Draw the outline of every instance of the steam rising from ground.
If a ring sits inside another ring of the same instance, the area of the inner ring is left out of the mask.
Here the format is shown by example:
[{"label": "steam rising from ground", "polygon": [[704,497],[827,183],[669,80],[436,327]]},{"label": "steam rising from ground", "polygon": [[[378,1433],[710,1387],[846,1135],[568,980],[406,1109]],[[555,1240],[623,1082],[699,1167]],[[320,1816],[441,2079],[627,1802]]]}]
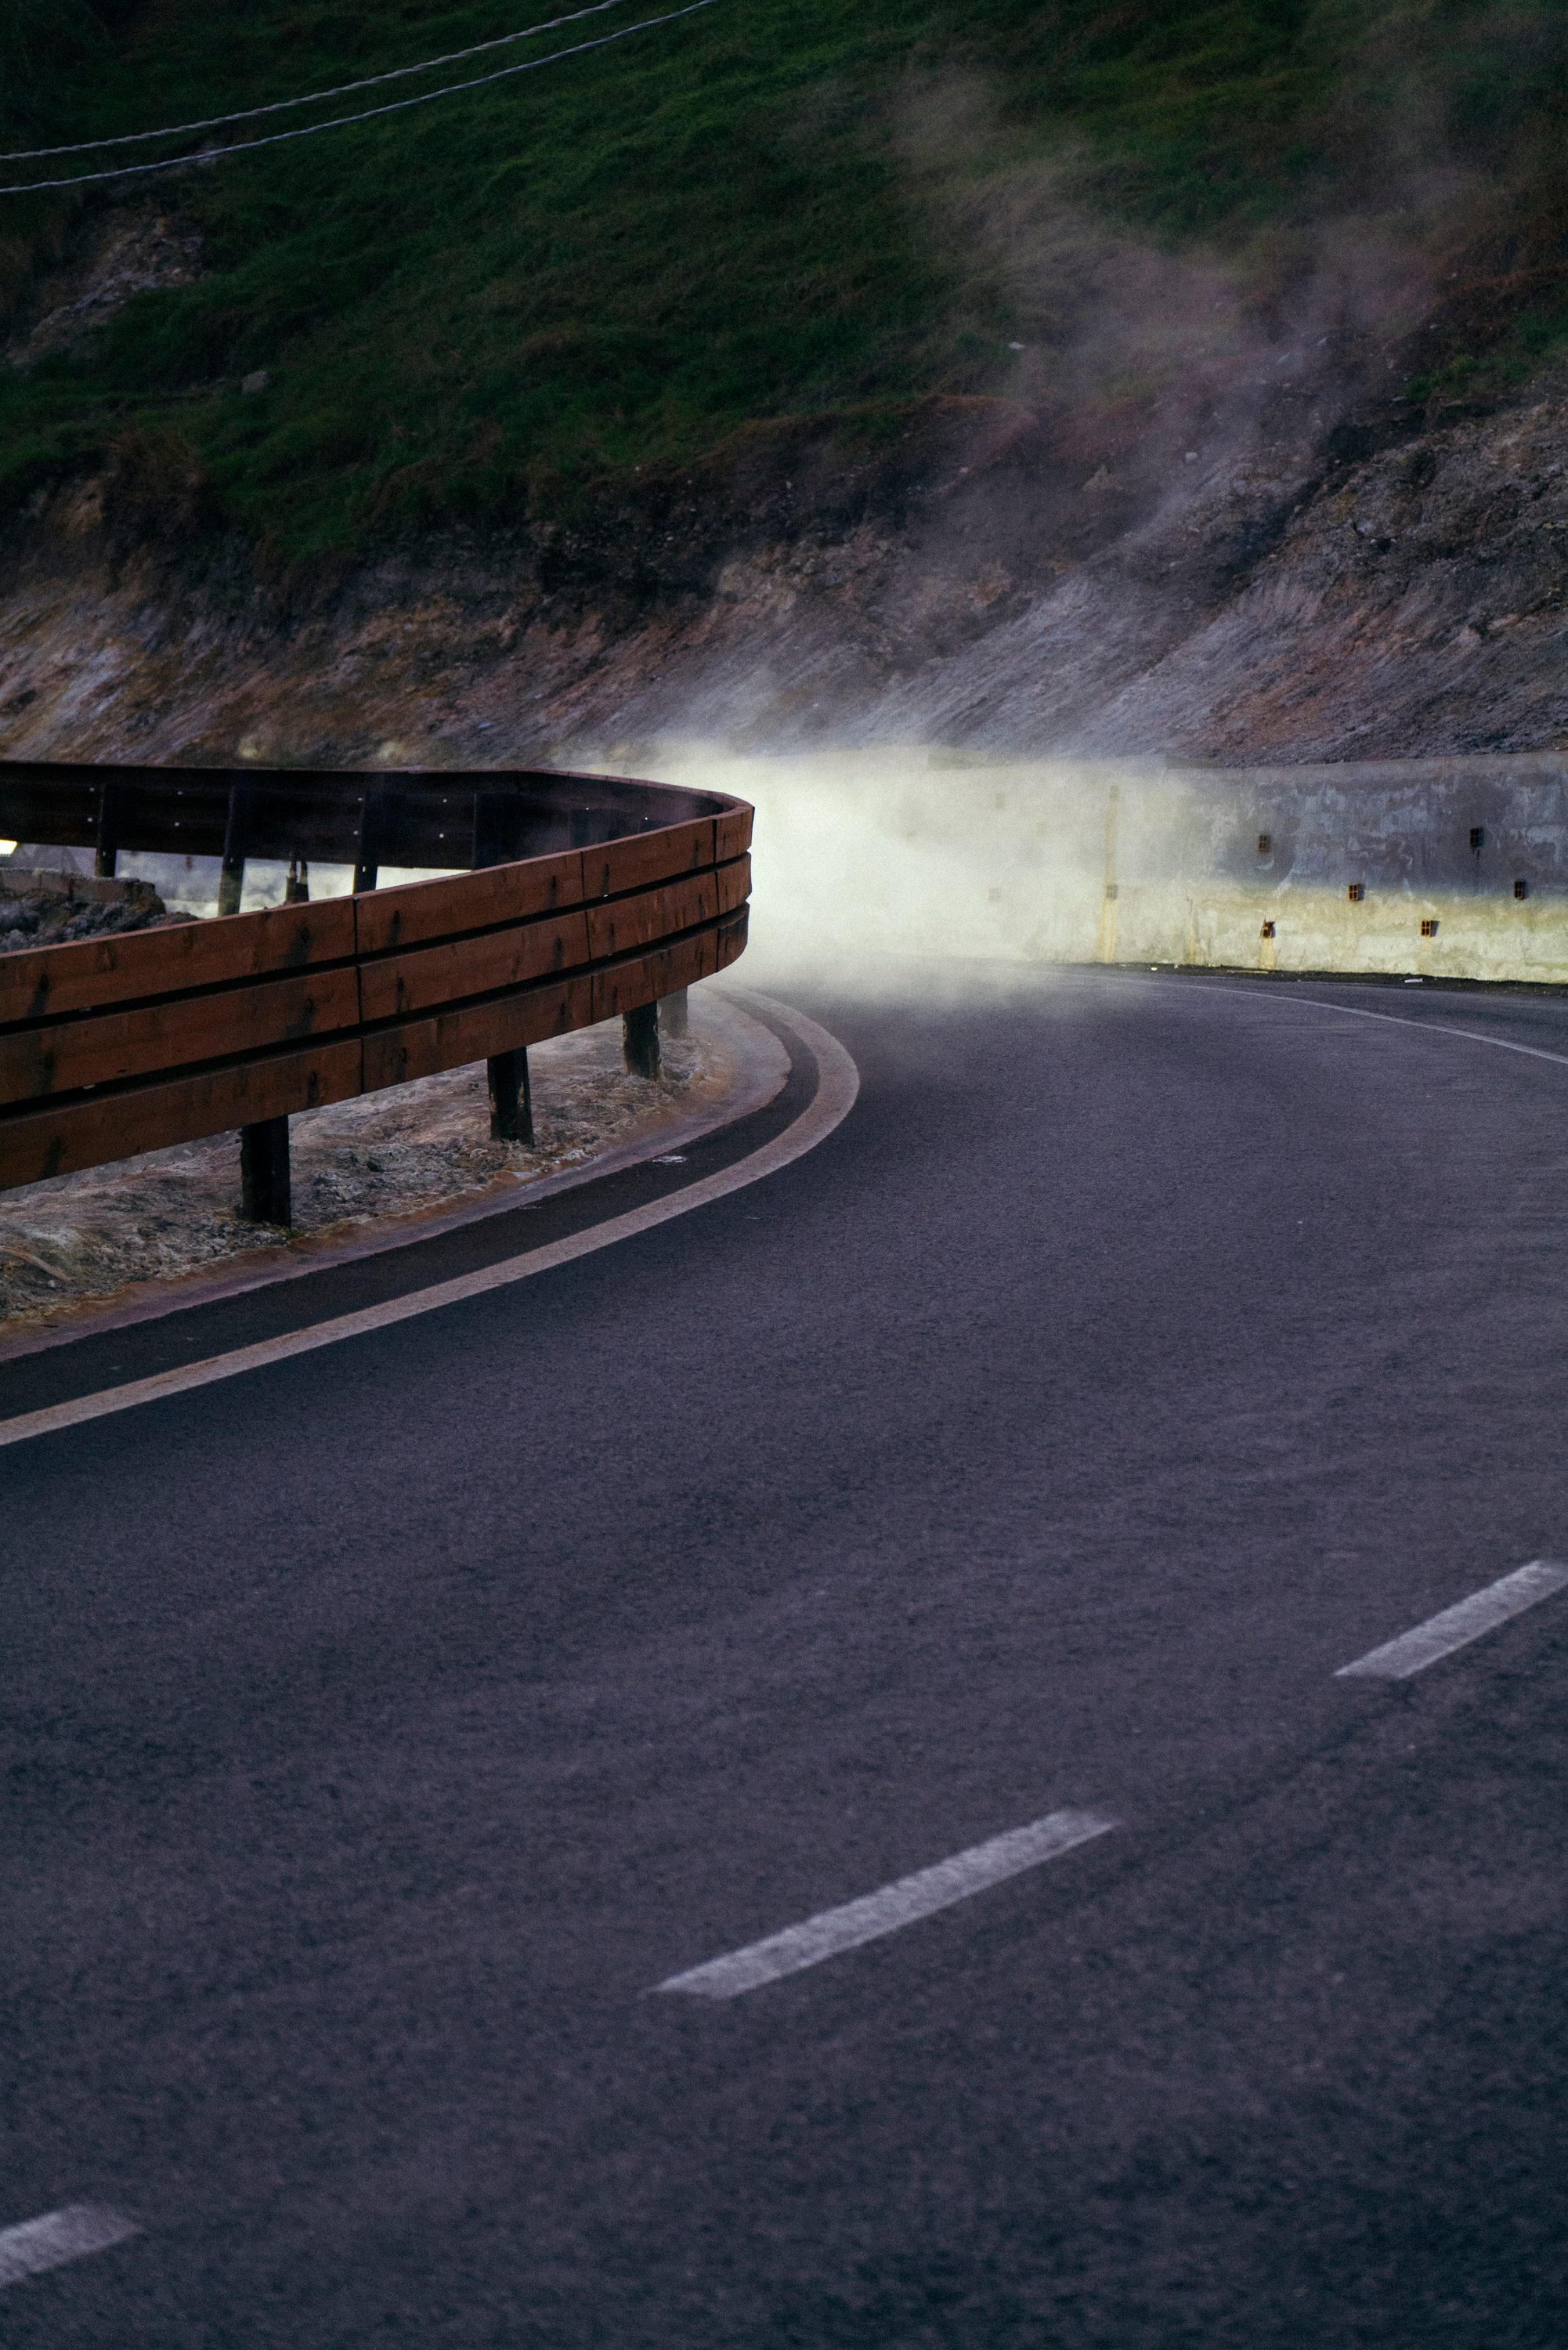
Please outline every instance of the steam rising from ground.
[{"label": "steam rising from ground", "polygon": [[738,978],[759,984],[823,984],[873,996],[909,993],[910,958],[920,962],[922,989],[953,993],[995,981],[1011,964],[1094,960],[1101,948],[1106,858],[1116,854],[1114,825],[1107,843],[1107,812],[1119,805],[1119,770],[1089,762],[972,759],[923,747],[763,758],[690,745],[660,749],[658,770],[670,782],[739,795],[756,807],[751,940]]},{"label": "steam rising from ground", "polygon": [[929,213],[935,233],[972,257],[978,277],[997,289],[1022,338],[1010,389],[1060,448],[1076,442],[1091,463],[1105,456],[1159,506],[1180,502],[1195,484],[1183,469],[1190,447],[1202,465],[1244,462],[1260,436],[1319,432],[1359,393],[1376,384],[1431,302],[1447,245],[1459,230],[1472,190],[1432,125],[1410,125],[1397,151],[1364,164],[1355,206],[1275,223],[1222,244],[1170,238],[1112,217],[1092,197],[1092,160],[1066,146],[1052,157],[1012,155],[997,103],[982,80],[950,78],[927,85],[904,110],[899,139],[914,205]]},{"label": "steam rising from ground", "polygon": [[879,995],[962,994],[1015,985],[1027,967],[1122,963],[1256,972],[1380,972],[1417,977],[1568,982],[1568,935],[1562,921],[1568,868],[1563,759],[1559,754],[1215,771],[1150,761],[981,759],[916,748],[766,758],[694,748],[659,759],[666,775],[748,797],[756,807],[752,941],[740,980]]}]

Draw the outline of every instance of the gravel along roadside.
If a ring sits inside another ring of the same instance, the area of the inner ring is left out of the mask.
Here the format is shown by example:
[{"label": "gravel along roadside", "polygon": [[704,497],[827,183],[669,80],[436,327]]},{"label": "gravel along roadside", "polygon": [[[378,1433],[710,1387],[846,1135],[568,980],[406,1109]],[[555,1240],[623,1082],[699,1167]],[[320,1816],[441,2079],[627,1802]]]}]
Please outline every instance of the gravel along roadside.
[{"label": "gravel along roadside", "polygon": [[238,1135],[228,1134],[0,1193],[0,1340],[43,1330],[81,1310],[134,1298],[145,1286],[260,1253],[307,1253],[377,1221],[400,1219],[556,1176],[721,1104],[734,1084],[743,1052],[732,1020],[705,1016],[694,996],[690,1035],[662,1039],[662,1075],[653,1081],[625,1071],[619,1019],[531,1048],[535,1146],[491,1140],[483,1063],[297,1116],[291,1120],[294,1224],[288,1234],[240,1219]]}]

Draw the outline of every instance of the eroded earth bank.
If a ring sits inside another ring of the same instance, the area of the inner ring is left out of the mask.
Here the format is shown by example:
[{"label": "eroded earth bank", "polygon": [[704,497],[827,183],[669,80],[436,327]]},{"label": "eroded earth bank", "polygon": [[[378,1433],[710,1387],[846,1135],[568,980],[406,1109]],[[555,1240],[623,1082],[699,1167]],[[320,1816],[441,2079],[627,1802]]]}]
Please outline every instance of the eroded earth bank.
[{"label": "eroded earth bank", "polygon": [[1362,347],[1347,376],[1321,349],[1268,348],[1149,411],[1057,414],[1023,357],[1015,400],[933,400],[911,411],[896,441],[855,451],[824,427],[760,427],[711,464],[575,522],[387,536],[350,569],[286,572],[235,536],[202,526],[200,491],[135,449],[89,473],[39,489],[0,548],[0,756],[418,765],[647,760],[673,738],[752,749],[925,742],[992,751],[1147,753],[1240,764],[1550,747],[1568,731],[1568,373],[1558,369],[1504,400],[1416,406],[1368,392],[1376,352]]}]

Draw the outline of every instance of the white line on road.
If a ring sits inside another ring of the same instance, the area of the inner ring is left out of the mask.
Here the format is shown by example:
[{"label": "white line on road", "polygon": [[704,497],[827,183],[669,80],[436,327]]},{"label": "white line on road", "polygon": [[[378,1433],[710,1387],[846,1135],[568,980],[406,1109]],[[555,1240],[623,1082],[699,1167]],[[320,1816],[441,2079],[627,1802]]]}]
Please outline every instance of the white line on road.
[{"label": "white line on road", "polygon": [[1407,1678],[1563,1588],[1568,1582],[1568,1565],[1541,1559],[1525,1565],[1339,1669],[1334,1677]]},{"label": "white line on road", "polygon": [[139,2232],[135,2223],[105,2207],[78,2203],[0,2230],[0,2288],[111,2245]]},{"label": "white line on road", "polygon": [[742,998],[761,1004],[813,1055],[819,1079],[813,1098],[782,1134],[726,1169],[582,1232],[458,1277],[265,1341],[0,1421],[0,1447],[9,1446],[221,1381],[499,1290],[574,1261],[720,1199],[780,1170],[820,1143],[846,1117],[857,1098],[859,1075],[851,1057],[832,1035],[805,1015],[767,997],[750,995]]},{"label": "white line on road", "polygon": [[1428,1032],[1449,1035],[1493,1048],[1567,1066],[1568,1055],[1538,1046],[1424,1018],[1413,1019],[1365,1008],[1334,1003],[1331,1000],[1298,997],[1296,1003],[1326,1008],[1358,1020],[1404,1025]]},{"label": "white line on road", "polygon": [[[1568,1055],[1425,1017],[1412,1018],[1293,993],[1272,998],[1282,1010],[1301,1007],[1323,1009],[1357,1020],[1407,1026],[1426,1033],[1449,1035],[1493,1048],[1568,1067]],[[1172,980],[1156,983],[1167,986],[1199,987],[1204,993],[1221,993],[1258,999],[1272,995],[1272,989],[1262,986],[1239,986],[1196,980]]]},{"label": "white line on road", "polygon": [[660,1982],[654,1990],[711,1999],[728,1999],[892,1932],[1107,1832],[1116,1824],[1105,1815],[1086,1811],[1060,1811],[1006,1833],[861,1898]]}]

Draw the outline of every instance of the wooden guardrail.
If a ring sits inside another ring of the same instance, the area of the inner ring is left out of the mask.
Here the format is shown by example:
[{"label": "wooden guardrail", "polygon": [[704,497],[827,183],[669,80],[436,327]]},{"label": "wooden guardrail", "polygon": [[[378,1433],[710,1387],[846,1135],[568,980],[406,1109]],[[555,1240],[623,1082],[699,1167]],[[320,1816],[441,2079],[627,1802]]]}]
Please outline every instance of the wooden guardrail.
[{"label": "wooden guardrail", "polygon": [[[247,1211],[287,1221],[287,1116],[483,1058],[490,1062],[494,1130],[516,1131],[529,1044],[623,1014],[632,1050],[648,1058],[650,1007],[733,962],[745,945],[752,810],[739,800],[618,779],[535,775],[344,776],[0,766],[0,833],[34,841],[92,847],[101,873],[125,850],[166,847],[222,858],[234,903],[247,855],[353,863],[354,893],[0,955],[0,1190],[236,1128],[243,1130]],[[377,889],[378,868],[417,862],[472,867],[442,878]]]}]

